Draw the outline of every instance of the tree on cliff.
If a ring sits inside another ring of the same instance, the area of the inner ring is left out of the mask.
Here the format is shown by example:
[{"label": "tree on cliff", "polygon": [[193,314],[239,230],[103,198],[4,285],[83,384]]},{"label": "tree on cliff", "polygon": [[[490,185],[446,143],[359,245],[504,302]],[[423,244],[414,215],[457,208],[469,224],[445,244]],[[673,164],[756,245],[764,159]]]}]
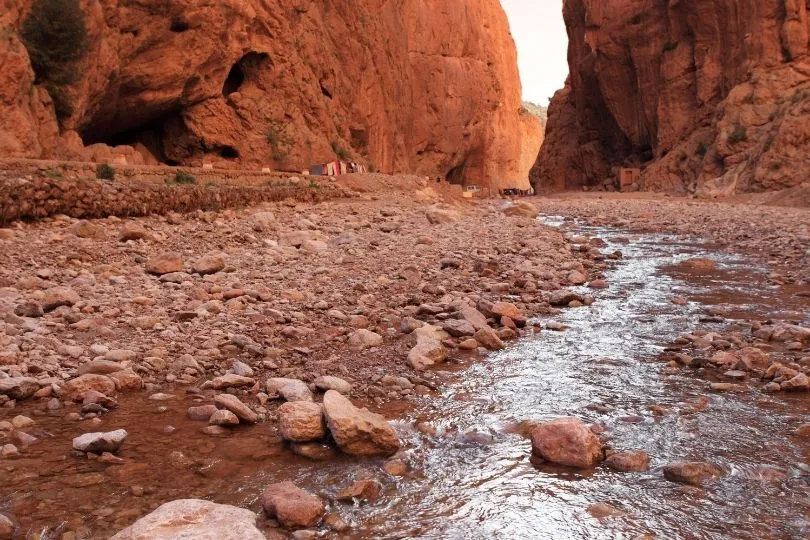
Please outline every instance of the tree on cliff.
[{"label": "tree on cliff", "polygon": [[71,101],[65,90],[66,86],[75,82],[81,77],[76,67],[87,51],[87,29],[84,16],[78,0],[35,0],[29,13],[23,24],[21,35],[29,55],[36,77],[35,83],[45,87],[53,99],[57,116],[60,120],[70,116],[73,112]]}]

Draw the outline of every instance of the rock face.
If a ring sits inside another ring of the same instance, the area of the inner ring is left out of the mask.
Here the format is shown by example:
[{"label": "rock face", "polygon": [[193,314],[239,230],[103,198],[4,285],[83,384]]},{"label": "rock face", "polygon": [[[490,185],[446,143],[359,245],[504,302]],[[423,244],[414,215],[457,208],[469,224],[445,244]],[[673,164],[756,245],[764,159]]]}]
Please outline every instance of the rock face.
[{"label": "rock face", "polygon": [[164,504],[151,513],[137,521],[131,526],[113,536],[113,540],[132,540],[149,538],[154,540],[186,538],[193,538],[203,540],[219,540],[224,539],[237,540],[262,540],[266,537],[255,527],[256,515],[249,510],[195,499],[181,499]]},{"label": "rock face", "polygon": [[537,190],[569,189],[584,186],[617,186],[618,167],[641,167],[640,188],[710,196],[788,188],[806,182],[804,156],[810,132],[810,64],[808,60],[808,22],[806,2],[791,0],[696,0],[685,2],[648,2],[581,0],[564,0],[564,16],[570,39],[568,56],[571,73],[565,87],[557,93],[551,103],[545,143],[531,176]]},{"label": "rock face", "polygon": [[394,430],[382,416],[356,407],[346,398],[334,390],[330,390],[325,393],[323,404],[323,409],[327,424],[333,438],[342,451],[348,454],[361,456],[392,455],[400,448],[400,442]]},{"label": "rock face", "polygon": [[79,82],[67,89],[75,112],[63,122],[61,136],[48,92],[33,85],[34,73],[18,33],[32,0],[4,3],[0,23],[13,29],[0,43],[0,154],[19,157],[69,157],[114,163],[177,163],[192,165],[206,162],[225,167],[267,166],[296,171],[347,152],[352,160],[373,164],[381,172],[410,172],[451,177],[454,181],[513,187],[526,182],[527,163],[540,146],[540,121],[522,111],[516,54],[505,14],[497,0],[406,0],[391,6],[379,0],[370,2],[290,0],[269,3],[256,0],[192,1],[175,5],[156,0],[127,4],[91,0],[83,7],[87,20],[89,44]]}]

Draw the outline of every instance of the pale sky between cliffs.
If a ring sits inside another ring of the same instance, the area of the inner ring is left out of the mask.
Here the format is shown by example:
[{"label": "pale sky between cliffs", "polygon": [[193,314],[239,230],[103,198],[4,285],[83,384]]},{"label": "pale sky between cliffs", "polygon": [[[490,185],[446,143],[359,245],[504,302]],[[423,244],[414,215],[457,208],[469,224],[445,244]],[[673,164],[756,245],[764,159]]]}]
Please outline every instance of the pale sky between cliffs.
[{"label": "pale sky between cliffs", "polygon": [[524,99],[545,106],[555,91],[562,87],[568,74],[567,55],[568,38],[562,16],[562,0],[500,0],[509,18],[511,30],[517,46],[520,72]]}]

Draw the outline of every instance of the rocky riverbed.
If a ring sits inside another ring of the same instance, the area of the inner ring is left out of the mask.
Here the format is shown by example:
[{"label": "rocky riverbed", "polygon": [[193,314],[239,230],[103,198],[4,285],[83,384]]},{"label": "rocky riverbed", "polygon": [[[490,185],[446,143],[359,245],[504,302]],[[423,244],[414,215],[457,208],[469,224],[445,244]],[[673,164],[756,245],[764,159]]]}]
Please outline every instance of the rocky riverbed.
[{"label": "rocky riverbed", "polygon": [[[585,453],[554,442],[558,426],[533,437],[536,465],[547,474],[549,461],[605,463],[617,471],[644,471],[667,464],[666,478],[698,478],[715,465],[698,465],[640,441],[616,452],[612,414],[624,392],[650,385],[653,374],[706,379],[705,395],[739,396],[741,380],[751,383],[750,390],[802,395],[800,375],[807,375],[806,269],[800,265],[807,213],[758,208],[728,210],[733,219],[754,223],[742,237],[734,226],[712,228],[706,248],[669,251],[635,279],[701,283],[706,287],[670,294],[659,287],[629,306],[631,317],[656,317],[656,301],[675,309],[653,337],[645,328],[620,351],[634,361],[655,359],[654,370],[617,359],[570,373],[578,355],[607,354],[615,341],[598,326],[627,316],[620,309],[636,285],[614,270],[627,256],[647,258],[632,230],[670,231],[700,236],[701,210],[709,221],[718,207],[673,201],[534,200],[542,211],[626,227],[627,237],[613,229],[607,243],[601,232],[566,221],[562,229],[538,222],[533,204],[486,201],[466,204],[444,196],[419,180],[407,178],[394,194],[359,188],[354,198],[317,204],[281,203],[248,209],[131,219],[80,220],[61,218],[0,230],[6,263],[0,271],[2,323],[0,366],[0,466],[8,479],[0,489],[0,512],[17,536],[44,529],[53,537],[106,537],[174,499],[118,537],[158,536],[165,521],[192,515],[226,531],[230,521],[249,538],[257,526],[239,509],[186,499],[205,499],[264,511],[257,534],[308,537],[321,533],[384,537],[385,515],[399,516],[409,503],[425,525],[394,528],[400,534],[471,531],[465,517],[436,498],[466,473],[458,466],[435,469],[434,460],[466,459],[457,450],[474,447],[476,456],[496,447],[493,460],[528,460],[525,434],[557,416],[579,416],[597,427],[565,422],[585,445]],[[769,270],[728,277],[706,255],[720,240]],[[763,292],[771,317],[749,317],[710,292],[741,280],[751,282],[741,305],[764,309],[749,296]],[[618,394],[582,402],[584,388],[601,379]],[[624,364],[639,374],[625,390],[605,370]],[[426,525],[435,519],[426,503],[459,520],[451,529]],[[543,342],[556,360],[541,369],[531,367]],[[595,333],[564,332],[573,323],[582,325],[594,308],[602,315],[587,322]],[[496,429],[469,418],[479,408],[480,417],[524,427]],[[511,398],[531,388],[542,393],[541,405]],[[654,227],[650,213],[687,218]],[[666,417],[664,404],[646,403],[653,418]],[[663,236],[655,241],[679,247],[682,237]],[[593,512],[615,514],[616,506],[602,502]],[[697,410],[702,400],[689,396],[682,405]],[[528,364],[514,363],[515,354],[525,354]],[[636,332],[632,324],[615,332]]]}]

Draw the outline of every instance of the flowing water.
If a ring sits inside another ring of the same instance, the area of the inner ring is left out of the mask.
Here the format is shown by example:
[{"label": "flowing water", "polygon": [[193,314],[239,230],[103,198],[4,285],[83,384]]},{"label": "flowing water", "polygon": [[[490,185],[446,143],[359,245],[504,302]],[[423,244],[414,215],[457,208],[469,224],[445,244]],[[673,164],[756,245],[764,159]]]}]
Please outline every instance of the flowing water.
[{"label": "flowing water", "polygon": [[[766,270],[747,259],[679,238],[594,229],[547,217],[548,224],[576,228],[577,234],[598,235],[606,241],[605,253],[620,249],[625,256],[605,274],[610,286],[590,308],[565,309],[556,319],[569,327],[565,332],[543,331],[485,359],[459,366],[440,395],[411,410],[393,405],[386,409],[404,439],[412,471],[398,479],[379,472],[379,461],[362,461],[340,456],[324,462],[312,462],[288,452],[266,426],[238,430],[228,439],[209,439],[182,416],[191,400],[180,393],[168,402],[151,402],[142,397],[128,399],[105,421],[104,430],[125,427],[131,433],[121,454],[126,464],[111,465],[74,458],[67,450],[78,426],[60,421],[63,412],[37,414],[42,440],[28,448],[23,459],[0,463],[0,505],[18,517],[26,532],[57,536],[61,530],[77,531],[80,537],[104,537],[168,500],[193,496],[258,509],[257,497],[266,484],[288,479],[328,498],[357,476],[372,471],[385,485],[383,500],[369,505],[334,505],[353,526],[345,538],[633,538],[647,534],[662,538],[810,538],[810,442],[792,437],[795,427],[810,420],[809,396],[767,395],[752,389],[733,394],[708,393],[706,377],[694,370],[668,371],[657,357],[676,336],[699,328],[723,330],[726,323],[698,323],[708,305],[722,308],[732,319],[762,319],[789,310],[808,313],[810,299],[767,284]],[[583,472],[550,468],[537,469],[529,462],[530,444],[522,432],[526,422],[570,415],[603,425],[611,445],[618,450],[645,450],[652,458],[648,473],[617,473],[604,468]],[[660,466],[683,459],[713,461],[725,470],[723,478],[701,490],[665,481]],[[716,270],[695,275],[677,264],[692,257],[709,257],[720,263]],[[617,515],[597,518],[588,510],[599,502],[617,509]],[[671,303],[675,295],[689,299],[685,306]],[[650,406],[666,407],[667,414],[655,415]],[[414,428],[419,422],[434,427],[432,431]]]}]

